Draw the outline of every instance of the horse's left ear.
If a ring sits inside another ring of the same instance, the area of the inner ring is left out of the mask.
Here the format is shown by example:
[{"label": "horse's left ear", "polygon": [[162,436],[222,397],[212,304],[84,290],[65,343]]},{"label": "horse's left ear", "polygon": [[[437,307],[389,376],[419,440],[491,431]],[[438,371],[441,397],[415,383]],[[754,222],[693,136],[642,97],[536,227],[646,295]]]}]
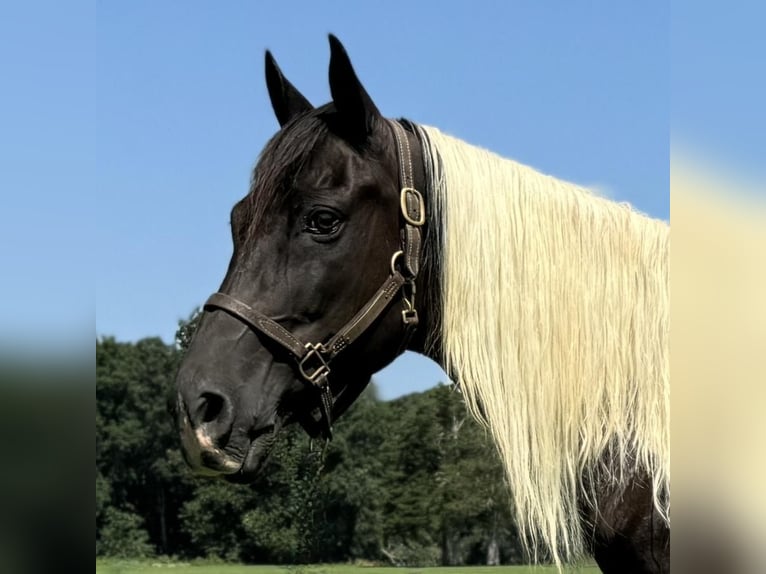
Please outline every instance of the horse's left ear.
[{"label": "horse's left ear", "polygon": [[372,132],[376,123],[382,116],[356,75],[346,51],[340,42],[334,35],[330,34],[329,39],[331,50],[329,73],[330,88],[334,103],[342,122],[341,127],[346,136],[358,143],[364,142]]},{"label": "horse's left ear", "polygon": [[272,55],[268,49],[265,54],[265,66],[267,87],[274,112],[281,127],[298,115],[313,109],[311,103],[285,78]]}]

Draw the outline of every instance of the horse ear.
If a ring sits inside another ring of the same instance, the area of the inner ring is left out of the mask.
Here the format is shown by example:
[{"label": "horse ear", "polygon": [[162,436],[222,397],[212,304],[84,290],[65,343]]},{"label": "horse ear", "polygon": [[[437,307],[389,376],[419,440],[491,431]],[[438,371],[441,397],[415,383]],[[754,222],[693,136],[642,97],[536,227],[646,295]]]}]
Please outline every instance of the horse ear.
[{"label": "horse ear", "polygon": [[329,38],[331,50],[329,73],[330,89],[336,109],[342,120],[342,127],[348,136],[357,141],[364,141],[371,134],[376,121],[382,116],[357,77],[346,51],[338,39],[330,33]]},{"label": "horse ear", "polygon": [[265,56],[266,83],[274,112],[281,127],[298,115],[313,109],[311,104],[283,75],[271,53],[267,50]]}]

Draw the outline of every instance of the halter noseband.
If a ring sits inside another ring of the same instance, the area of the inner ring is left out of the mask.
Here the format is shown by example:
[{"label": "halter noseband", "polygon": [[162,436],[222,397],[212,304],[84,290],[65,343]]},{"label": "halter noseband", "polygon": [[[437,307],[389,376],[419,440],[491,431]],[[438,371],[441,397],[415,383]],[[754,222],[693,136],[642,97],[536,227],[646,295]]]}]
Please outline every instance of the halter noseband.
[{"label": "halter noseband", "polygon": [[402,126],[397,121],[389,121],[395,137],[400,173],[400,206],[403,223],[401,230],[401,248],[391,256],[389,276],[376,292],[360,310],[327,341],[315,343],[303,341],[278,323],[247,304],[227,294],[219,292],[212,294],[203,306],[205,311],[223,310],[284,348],[291,356],[301,377],[320,391],[320,410],[324,425],[323,432],[328,440],[332,435],[332,410],[334,399],[329,383],[330,363],[364,333],[387,308],[401,289],[404,309],[401,314],[404,327],[404,336],[400,348],[404,349],[418,324],[418,314],[415,305],[415,281],[419,271],[422,236],[420,229],[425,222],[426,211],[423,196],[415,189],[411,152],[408,137]]}]

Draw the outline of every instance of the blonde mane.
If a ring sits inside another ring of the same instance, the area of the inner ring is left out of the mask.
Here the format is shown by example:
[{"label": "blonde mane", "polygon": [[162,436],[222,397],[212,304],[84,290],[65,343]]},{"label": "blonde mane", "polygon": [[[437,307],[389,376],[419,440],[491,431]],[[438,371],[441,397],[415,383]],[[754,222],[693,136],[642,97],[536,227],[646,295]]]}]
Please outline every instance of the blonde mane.
[{"label": "blonde mane", "polygon": [[577,510],[583,502],[595,504],[595,483],[617,485],[639,472],[652,481],[656,509],[668,521],[669,502],[668,225],[576,186],[457,140],[429,127],[418,127],[433,180],[432,221],[441,258],[441,332],[432,334],[441,344],[443,365],[460,386],[470,412],[489,427],[506,470],[520,532],[528,551],[537,559],[539,550],[547,551],[557,564],[577,558],[584,553],[583,533]]}]

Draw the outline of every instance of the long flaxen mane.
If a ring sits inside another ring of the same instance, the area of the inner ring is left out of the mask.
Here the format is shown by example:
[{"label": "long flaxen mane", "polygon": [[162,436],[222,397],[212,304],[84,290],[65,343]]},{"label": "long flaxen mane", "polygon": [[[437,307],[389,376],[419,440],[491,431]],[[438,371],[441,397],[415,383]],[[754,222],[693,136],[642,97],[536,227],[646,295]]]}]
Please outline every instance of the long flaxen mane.
[{"label": "long flaxen mane", "polygon": [[595,484],[619,485],[637,474],[652,482],[656,510],[669,521],[669,453],[668,268],[669,227],[630,208],[448,136],[433,128],[418,127],[432,181],[432,224],[441,262],[441,330],[432,336],[440,340],[445,368],[458,383],[470,411],[490,429],[505,467],[523,540],[536,559],[542,548],[558,563],[578,558],[585,550],[578,512],[583,503],[595,504]]}]

